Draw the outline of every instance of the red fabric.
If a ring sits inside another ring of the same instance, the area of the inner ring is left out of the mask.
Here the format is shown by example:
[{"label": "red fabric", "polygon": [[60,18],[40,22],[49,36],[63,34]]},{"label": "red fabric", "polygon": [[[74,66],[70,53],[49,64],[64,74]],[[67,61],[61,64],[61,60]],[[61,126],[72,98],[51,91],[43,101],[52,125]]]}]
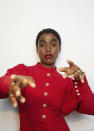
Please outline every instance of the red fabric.
[{"label": "red fabric", "polygon": [[[86,78],[85,77],[85,82],[86,83],[82,84],[78,81],[77,82],[77,88],[80,94],[78,97],[76,90],[74,86],[75,81],[74,81],[69,78],[64,79],[56,70],[56,68],[48,68],[41,66],[39,63],[34,66],[26,66],[23,64],[18,65],[15,67],[11,69],[9,69],[6,75],[0,78],[0,98],[4,98],[8,97],[9,83],[11,82],[10,77],[11,74],[23,75],[28,76],[32,76],[35,81],[36,85],[36,88],[32,88],[28,86],[22,89],[22,95],[26,98],[26,102],[23,104],[19,104],[20,125],[20,131],[69,131],[68,125],[66,123],[64,116],[70,113],[75,110],[79,111],[79,112],[87,114],[94,115],[94,95],[90,89],[87,82]],[[43,114],[47,116],[44,120],[42,117]],[[46,96],[44,96],[44,92],[46,92],[49,94]],[[43,107],[43,103],[47,105],[47,107]],[[44,85],[48,82],[49,86]],[[50,73],[50,76],[47,76],[47,73]]]}]

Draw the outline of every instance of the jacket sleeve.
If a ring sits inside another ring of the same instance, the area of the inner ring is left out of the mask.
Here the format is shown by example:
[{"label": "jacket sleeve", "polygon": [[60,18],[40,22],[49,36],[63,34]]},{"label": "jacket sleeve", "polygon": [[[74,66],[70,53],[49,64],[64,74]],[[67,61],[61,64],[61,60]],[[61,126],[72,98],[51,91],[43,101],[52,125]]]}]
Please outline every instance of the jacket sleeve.
[{"label": "jacket sleeve", "polygon": [[81,99],[78,105],[77,111],[81,113],[90,115],[94,115],[94,94],[90,88],[86,78],[85,76],[85,82],[83,84],[79,82],[78,83],[78,89],[81,95],[81,97],[80,95]]},{"label": "jacket sleeve", "polygon": [[9,97],[9,90],[10,84],[12,81],[10,77],[12,74],[21,75],[25,75],[27,72],[27,68],[24,64],[20,64],[12,68],[7,70],[7,72],[4,76],[0,77],[0,99],[6,98]]},{"label": "jacket sleeve", "polygon": [[76,110],[81,113],[90,115],[94,115],[94,95],[89,86],[87,81],[86,77],[84,78],[85,82],[83,83],[82,83],[79,81],[71,80],[69,77],[66,81],[66,90],[64,104],[63,102],[62,108],[63,114],[66,115],[70,113],[75,110]]}]

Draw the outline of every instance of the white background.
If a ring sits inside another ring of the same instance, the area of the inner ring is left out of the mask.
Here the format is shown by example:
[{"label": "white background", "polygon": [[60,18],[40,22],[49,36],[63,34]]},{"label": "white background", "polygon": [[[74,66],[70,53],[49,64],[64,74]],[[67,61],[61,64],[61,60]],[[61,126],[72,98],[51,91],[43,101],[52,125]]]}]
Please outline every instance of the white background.
[{"label": "white background", "polygon": [[[38,59],[38,57],[36,52],[35,43],[36,36],[39,31],[44,28],[49,28],[49,27],[57,30],[60,34],[62,38],[62,49],[61,53],[57,62],[57,66],[67,66],[66,62],[67,58],[72,60],[85,71],[89,82],[90,87],[94,90],[94,34],[94,0],[0,0],[0,76],[4,75],[6,73],[7,69],[16,65],[20,63],[23,63],[27,65],[32,65],[36,63]],[[19,118],[17,110],[13,108],[11,102],[7,99],[3,100],[0,100],[0,131],[18,131],[19,129]],[[71,130],[72,131],[94,131],[94,116],[82,115],[75,112],[66,117],[66,119]]]}]

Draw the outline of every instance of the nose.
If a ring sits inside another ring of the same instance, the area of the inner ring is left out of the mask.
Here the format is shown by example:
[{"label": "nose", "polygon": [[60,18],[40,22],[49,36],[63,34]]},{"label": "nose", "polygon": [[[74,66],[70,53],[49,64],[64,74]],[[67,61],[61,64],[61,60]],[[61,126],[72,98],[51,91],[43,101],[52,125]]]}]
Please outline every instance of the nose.
[{"label": "nose", "polygon": [[46,46],[46,51],[49,52],[51,51],[51,46],[49,45]]}]

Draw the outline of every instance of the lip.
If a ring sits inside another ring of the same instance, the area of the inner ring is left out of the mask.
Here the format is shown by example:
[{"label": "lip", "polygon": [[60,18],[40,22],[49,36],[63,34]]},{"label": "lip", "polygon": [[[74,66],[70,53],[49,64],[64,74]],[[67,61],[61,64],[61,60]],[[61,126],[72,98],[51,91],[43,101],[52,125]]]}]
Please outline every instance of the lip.
[{"label": "lip", "polygon": [[52,58],[53,55],[51,54],[46,54],[44,57],[48,59]]}]

